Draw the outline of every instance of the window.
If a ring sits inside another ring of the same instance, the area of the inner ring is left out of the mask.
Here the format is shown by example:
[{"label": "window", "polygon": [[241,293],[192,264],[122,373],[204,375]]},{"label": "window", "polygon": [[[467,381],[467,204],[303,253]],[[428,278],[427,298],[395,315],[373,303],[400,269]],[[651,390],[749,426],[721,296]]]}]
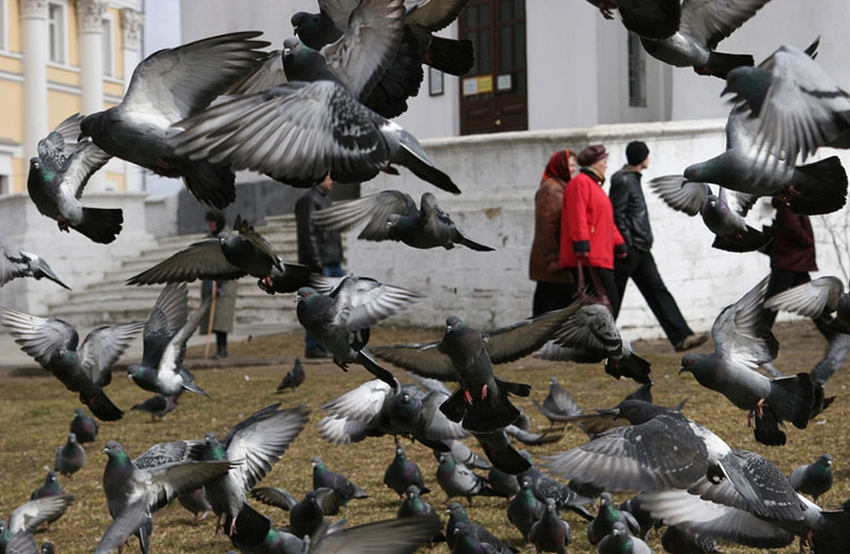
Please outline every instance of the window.
[{"label": "window", "polygon": [[111,18],[104,18],[102,24],[103,31],[102,36],[102,46],[103,72],[104,76],[110,77],[114,76],[114,72],[113,21]]},{"label": "window", "polygon": [[65,63],[66,59],[65,46],[65,6],[61,4],[51,3],[48,6],[49,51],[49,58],[51,62],[60,63]]},{"label": "window", "polygon": [[0,196],[11,194],[11,190],[10,181],[9,175],[4,175],[0,174]]},{"label": "window", "polygon": [[7,50],[7,23],[6,0],[0,0],[0,50]]},{"label": "window", "polygon": [[628,38],[628,69],[629,103],[629,107],[647,107],[646,80],[646,54],[643,48],[638,35],[630,31]]}]

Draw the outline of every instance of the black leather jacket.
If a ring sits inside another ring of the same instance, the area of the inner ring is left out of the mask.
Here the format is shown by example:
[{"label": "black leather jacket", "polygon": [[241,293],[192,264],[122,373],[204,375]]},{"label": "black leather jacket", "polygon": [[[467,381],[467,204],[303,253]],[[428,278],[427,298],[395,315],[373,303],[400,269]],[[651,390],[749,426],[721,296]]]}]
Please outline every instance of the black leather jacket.
[{"label": "black leather jacket", "polygon": [[303,194],[296,203],[295,210],[297,229],[298,259],[299,263],[319,268],[323,266],[341,264],[343,260],[343,250],[340,232],[320,228],[312,223],[311,216],[313,212],[330,206],[332,202],[328,195],[326,190],[317,185],[313,187]]},{"label": "black leather jacket", "polygon": [[640,250],[649,251],[653,243],[653,237],[645,199],[641,184],[641,173],[632,166],[627,165],[612,176],[609,196],[613,207],[615,223],[629,248],[636,248]]}]

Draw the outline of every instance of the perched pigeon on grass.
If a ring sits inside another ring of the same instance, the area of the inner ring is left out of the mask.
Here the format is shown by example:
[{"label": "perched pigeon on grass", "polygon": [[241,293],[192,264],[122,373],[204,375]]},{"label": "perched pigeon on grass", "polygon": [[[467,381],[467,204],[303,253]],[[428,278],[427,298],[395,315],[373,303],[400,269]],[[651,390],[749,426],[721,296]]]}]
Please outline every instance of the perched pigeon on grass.
[{"label": "perched pigeon on grass", "polygon": [[206,519],[208,513],[212,511],[212,507],[206,497],[204,486],[201,486],[193,490],[181,493],[177,497],[179,504],[184,508],[193,514],[193,518],[192,523],[198,523]]},{"label": "perched pigeon on grass", "polygon": [[622,511],[617,508],[610,493],[604,491],[601,495],[599,509],[595,518],[589,523],[587,531],[588,539],[591,545],[596,545],[606,536],[612,532],[614,523],[619,522],[623,523],[633,535],[640,535],[641,529],[639,524],[632,514],[626,511]]},{"label": "perched pigeon on grass", "polygon": [[818,503],[819,497],[824,494],[832,487],[834,479],[832,465],[833,460],[831,454],[825,453],[818,458],[815,462],[797,467],[791,474],[789,480],[793,488],[800,493],[811,495],[814,503]]},{"label": "perched pigeon on grass", "polygon": [[567,548],[572,541],[572,535],[570,525],[565,521],[560,518],[554,499],[550,498],[546,500],[546,511],[539,520],[532,525],[528,538],[535,547],[537,552],[554,552],[558,554],[566,554]]},{"label": "perched pigeon on grass", "polygon": [[653,550],[642,540],[632,535],[627,527],[620,522],[616,522],[613,527],[612,532],[600,541],[598,548],[598,554],[652,554]]},{"label": "perched pigeon on grass", "polygon": [[[492,533],[483,526],[471,520],[468,515],[464,507],[459,502],[450,502],[447,506],[446,513],[449,515],[446,528],[446,535],[449,548],[454,552],[461,536],[469,532],[474,533],[476,539],[488,544],[495,548],[497,552],[505,554],[513,550],[505,545]],[[455,532],[459,526],[463,526],[461,535]]]},{"label": "perched pigeon on grass", "polygon": [[0,308],[0,324],[8,327],[17,344],[49,372],[59,379],[68,390],[79,393],[80,401],[89,407],[94,416],[104,421],[117,421],[124,414],[106,395],[103,389],[111,382],[113,365],[129,345],[135,334],[141,330],[144,324],[140,322],[110,326],[102,326],[92,330],[80,345],[77,330],[71,324],[59,319],[43,318],[7,308]]},{"label": "perched pigeon on grass", "polygon": [[129,409],[132,411],[141,411],[151,414],[151,421],[163,420],[167,414],[176,409],[178,403],[179,395],[165,396],[157,394],[138,404],[134,405]]},{"label": "perched pigeon on grass", "polygon": [[83,408],[77,408],[70,423],[69,430],[76,435],[78,441],[82,444],[93,442],[96,440],[99,426],[96,420],[88,415]]},{"label": "perched pigeon on grass", "polygon": [[532,479],[528,476],[524,476],[519,491],[510,500],[507,509],[507,515],[509,520],[520,532],[523,538],[524,543],[527,544],[529,540],[528,536],[534,523],[538,521],[543,515],[546,508],[546,505],[537,499],[532,488]]},{"label": "perched pigeon on grass", "polygon": [[300,358],[296,358],[292,369],[287,372],[280,384],[276,387],[276,392],[283,392],[287,389],[291,389],[294,391],[302,384],[303,384],[306,378],[306,374],[302,364]]},{"label": "perched pigeon on grass", "polygon": [[304,499],[299,501],[285,490],[274,487],[257,487],[250,491],[250,496],[265,504],[271,505],[290,512],[290,521],[289,532],[299,538],[313,535],[322,524],[326,515],[335,515],[339,512],[341,497],[329,488],[321,488],[309,491],[305,495]]},{"label": "perched pigeon on grass", "polygon": [[424,494],[431,491],[425,486],[422,473],[418,465],[414,462],[408,459],[405,451],[402,445],[397,442],[395,450],[396,452],[394,459],[387,467],[385,471],[383,481],[385,485],[393,490],[402,498],[412,484],[418,488],[420,494]]},{"label": "perched pigeon on grass", "polygon": [[346,505],[350,500],[368,498],[368,493],[363,489],[352,482],[346,477],[340,473],[330,470],[324,463],[320,457],[316,456],[311,459],[313,489],[326,488],[333,490],[340,500],[339,505]]},{"label": "perched pigeon on grass", "polygon": [[68,232],[72,228],[96,243],[107,244],[113,242],[122,229],[123,214],[121,209],[84,207],[80,200],[90,176],[109,161],[111,156],[102,150],[89,139],[78,138],[82,116],[75,113],[63,121],[45,138],[38,142],[38,156],[31,159],[27,181],[28,194],[41,214],[57,221],[60,230]]},{"label": "perched pigeon on grass", "polygon": [[675,525],[667,527],[661,537],[661,543],[666,552],[673,554],[698,554],[721,553],[717,548],[716,542],[712,537],[701,535],[685,528],[681,528]]},{"label": "perched pigeon on grass", "polygon": [[485,478],[473,472],[463,464],[459,462],[448,452],[444,452],[440,456],[436,474],[437,482],[446,494],[446,498],[465,497],[471,504],[472,496],[503,496],[490,487]]},{"label": "perched pigeon on grass", "polygon": [[54,470],[70,479],[74,473],[78,472],[84,466],[86,459],[86,453],[82,445],[79,444],[74,433],[69,433],[66,443],[62,446],[56,449],[54,460]]},{"label": "perched pigeon on grass", "polygon": [[0,236],[0,287],[17,278],[31,277],[37,280],[46,278],[69,290],[71,289],[58,278],[45,260],[34,254],[22,251],[7,243],[4,239]]}]

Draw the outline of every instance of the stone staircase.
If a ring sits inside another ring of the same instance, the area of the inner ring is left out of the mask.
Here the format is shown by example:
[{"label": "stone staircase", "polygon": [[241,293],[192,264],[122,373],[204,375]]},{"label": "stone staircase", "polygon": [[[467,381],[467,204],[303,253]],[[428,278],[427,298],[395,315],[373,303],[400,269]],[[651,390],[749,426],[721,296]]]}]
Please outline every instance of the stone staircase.
[{"label": "stone staircase", "polygon": [[[162,285],[146,286],[126,286],[125,281],[130,277],[147,269],[197,240],[203,239],[203,235],[181,235],[159,239],[154,247],[142,251],[138,256],[122,260],[120,268],[106,273],[101,281],[90,285],[85,288],[69,292],[66,300],[50,307],[51,316],[73,321],[78,328],[93,327],[105,323],[145,320],[162,289]],[[234,335],[257,335],[289,331],[299,328],[295,312],[294,294],[269,295],[259,289],[255,278],[247,276],[239,280]],[[287,215],[267,217],[265,226],[256,228],[286,261],[297,261],[296,225],[294,215]],[[200,286],[197,281],[189,284],[190,300],[190,309],[196,308],[200,301]]]}]

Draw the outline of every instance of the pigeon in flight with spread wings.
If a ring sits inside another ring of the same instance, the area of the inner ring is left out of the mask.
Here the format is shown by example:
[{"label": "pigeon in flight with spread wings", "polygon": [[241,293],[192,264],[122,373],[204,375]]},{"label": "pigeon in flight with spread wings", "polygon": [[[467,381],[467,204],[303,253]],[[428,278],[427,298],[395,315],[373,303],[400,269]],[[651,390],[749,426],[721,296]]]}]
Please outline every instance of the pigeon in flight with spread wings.
[{"label": "pigeon in flight with spread wings", "polygon": [[57,277],[47,262],[42,258],[34,254],[20,250],[8,243],[0,235],[0,287],[17,278],[26,277],[32,277],[38,280],[46,278],[69,290],[71,289]]},{"label": "pigeon in flight with spread wings", "polygon": [[606,19],[613,19],[613,10],[618,9],[624,26],[629,30],[643,37],[654,39],[663,39],[671,36],[679,30],[682,14],[682,10],[680,0],[588,0],[591,4],[595,5]]}]

